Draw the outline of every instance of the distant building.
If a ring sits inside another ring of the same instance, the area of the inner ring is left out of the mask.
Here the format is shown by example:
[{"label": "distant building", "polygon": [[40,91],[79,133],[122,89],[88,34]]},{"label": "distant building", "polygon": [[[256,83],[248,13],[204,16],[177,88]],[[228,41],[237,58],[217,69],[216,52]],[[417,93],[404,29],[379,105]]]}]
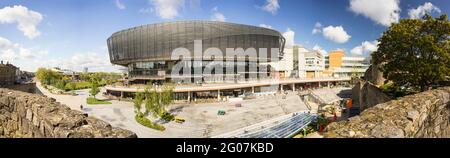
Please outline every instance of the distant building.
[{"label": "distant building", "polygon": [[8,63],[4,64],[3,61],[1,61],[0,66],[0,87],[11,85],[15,84],[19,76],[20,71],[19,68],[14,66],[14,65]]},{"label": "distant building", "polygon": [[325,56],[325,66],[326,70],[324,74],[334,77],[353,77],[351,76],[359,77],[363,76],[366,70],[369,68],[370,64],[370,58],[366,57],[358,56],[351,56],[349,57],[345,56],[345,55],[344,51],[340,50],[330,51],[329,55]]},{"label": "distant building", "polygon": [[324,61],[324,57],[320,52],[316,51],[309,51],[305,53],[305,65],[304,70],[306,73],[306,78],[318,78],[323,77],[323,72],[325,69]]},{"label": "distant building", "polygon": [[78,80],[79,78],[80,73],[79,75],[79,73],[68,69],[62,69],[58,67],[55,67],[50,70],[55,71],[62,75],[62,76],[70,78],[72,80]]},{"label": "distant building", "polygon": [[84,73],[88,73],[88,67],[84,67],[83,71]]},{"label": "distant building", "polygon": [[324,76],[322,74],[325,69],[324,66],[324,56],[319,52],[307,49],[299,45],[296,45],[291,48],[285,48],[283,59],[279,61],[270,63],[274,70],[276,74],[272,76],[280,76],[277,78],[319,78]]},{"label": "distant building", "polygon": [[271,76],[273,76],[275,78],[280,79],[284,78],[291,77],[292,74],[294,69],[293,53],[293,48],[285,48],[284,51],[284,55],[282,59],[278,61],[269,63],[273,70]]}]

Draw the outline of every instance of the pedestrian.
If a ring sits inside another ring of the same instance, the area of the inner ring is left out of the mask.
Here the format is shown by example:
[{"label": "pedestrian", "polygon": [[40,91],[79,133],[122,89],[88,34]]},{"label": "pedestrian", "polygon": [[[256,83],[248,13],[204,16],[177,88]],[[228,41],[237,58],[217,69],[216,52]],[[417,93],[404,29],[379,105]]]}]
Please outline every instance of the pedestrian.
[{"label": "pedestrian", "polygon": [[336,122],[337,120],[337,116],[336,112],[334,112],[334,116],[333,121]]},{"label": "pedestrian", "polygon": [[81,103],[80,108],[82,111],[83,109],[83,105]]}]

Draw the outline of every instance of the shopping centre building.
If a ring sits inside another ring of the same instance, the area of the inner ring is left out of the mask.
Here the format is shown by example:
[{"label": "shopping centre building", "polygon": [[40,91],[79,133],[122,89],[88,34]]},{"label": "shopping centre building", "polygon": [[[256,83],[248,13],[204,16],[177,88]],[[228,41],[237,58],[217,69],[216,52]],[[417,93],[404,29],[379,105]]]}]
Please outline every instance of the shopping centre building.
[{"label": "shopping centre building", "polygon": [[107,40],[108,44],[110,59],[113,64],[121,65],[128,68],[128,80],[133,83],[162,82],[172,81],[176,83],[180,82],[184,83],[227,82],[247,81],[270,77],[270,68],[263,64],[271,61],[280,59],[284,48],[285,40],[281,34],[274,30],[260,27],[222,22],[208,21],[183,21],[179,22],[171,22],[146,25],[128,29],[115,33]]},{"label": "shopping centre building", "polygon": [[[339,79],[333,78],[307,79],[300,76],[307,76],[308,72],[303,73],[303,65],[308,65],[302,61],[294,60],[290,63],[296,65],[294,71],[298,74],[296,78],[286,78],[280,79],[272,65],[283,62],[285,39],[280,32],[267,28],[231,23],[211,21],[180,21],[154,24],[139,26],[114,33],[107,41],[111,63],[123,66],[129,70],[124,86],[106,86],[107,93],[113,96],[132,97],[134,92],[145,91],[142,85],[150,83],[157,84],[171,82],[176,84],[174,91],[176,100],[191,100],[197,98],[216,98],[220,100],[223,96],[236,96],[248,93],[258,93],[275,92],[281,90],[294,90],[312,87],[329,86],[348,81],[348,79]],[[296,51],[288,55],[303,56],[309,56],[300,51]],[[315,62],[314,53],[310,56]],[[323,58],[320,55],[321,63]]]}]

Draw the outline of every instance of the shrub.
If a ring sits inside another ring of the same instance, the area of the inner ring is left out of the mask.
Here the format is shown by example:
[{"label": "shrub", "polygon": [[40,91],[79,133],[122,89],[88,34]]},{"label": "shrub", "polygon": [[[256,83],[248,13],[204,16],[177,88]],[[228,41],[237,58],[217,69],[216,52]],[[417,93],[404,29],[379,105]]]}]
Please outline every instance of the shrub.
[{"label": "shrub", "polygon": [[161,117],[162,119],[169,122],[175,120],[175,116],[171,114],[168,112],[164,112]]},{"label": "shrub", "polygon": [[85,100],[87,100],[87,104],[92,104],[90,105],[95,104],[113,104],[110,102],[104,101],[96,99],[97,98],[90,97]]},{"label": "shrub", "polygon": [[64,90],[65,88],[66,83],[62,80],[56,80],[55,87],[61,90]]},{"label": "shrub", "polygon": [[83,81],[81,82],[76,82],[76,84],[75,89],[79,90],[80,89],[87,89],[91,87],[91,84],[89,82],[85,82]]},{"label": "shrub", "polygon": [[151,122],[148,118],[144,117],[144,115],[140,112],[138,112],[135,117],[135,120],[140,124],[149,128],[156,129],[154,130],[164,131],[165,129],[165,127],[156,123]]}]

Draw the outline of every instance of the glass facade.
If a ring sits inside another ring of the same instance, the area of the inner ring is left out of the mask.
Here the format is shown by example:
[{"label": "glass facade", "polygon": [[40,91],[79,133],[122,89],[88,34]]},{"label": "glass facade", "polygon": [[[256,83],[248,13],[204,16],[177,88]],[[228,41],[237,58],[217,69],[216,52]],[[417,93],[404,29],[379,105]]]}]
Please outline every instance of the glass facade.
[{"label": "glass facade", "polygon": [[[225,81],[226,77],[230,77],[230,75],[227,76],[227,74],[232,74],[231,77],[235,80],[240,81],[245,81],[254,80],[258,78],[263,78],[259,76],[259,75],[257,62],[248,60],[246,61],[161,61],[139,62],[135,62],[128,65],[129,77],[134,78],[145,79],[162,80],[168,78],[172,78],[185,77],[192,78],[201,77],[203,82],[210,82],[212,83]],[[184,76],[171,76],[172,72],[176,64],[179,64],[186,68],[190,69],[188,74],[184,74],[183,68],[177,73],[180,75],[186,75]],[[199,69],[201,71],[196,71],[195,69]],[[231,73],[227,73],[227,71],[232,71]]]},{"label": "glass facade", "polygon": [[[172,51],[177,48],[184,48],[188,49],[192,57],[194,57],[194,40],[202,40],[203,51],[212,47],[217,48],[222,51],[224,61],[212,64],[212,65],[223,64],[222,76],[216,73],[217,70],[213,70],[211,74],[203,74],[205,81],[214,80],[220,80],[225,72],[226,67],[233,67],[235,70],[236,65],[243,65],[246,70],[236,70],[236,75],[239,80],[253,78],[250,74],[257,73],[259,62],[260,60],[266,62],[271,61],[272,57],[281,57],[284,48],[285,40],[279,32],[269,29],[246,25],[221,22],[205,21],[184,21],[180,22],[173,22],[153,24],[136,27],[114,33],[107,41],[110,58],[111,63],[128,67],[130,76],[151,77],[171,77],[169,71],[177,64],[184,61],[171,61]],[[236,59],[235,55],[231,56],[226,55],[226,48],[241,48],[246,49],[255,47],[257,55],[256,59],[240,58]],[[192,69],[199,68],[203,69],[213,61],[202,61],[204,58],[194,58],[201,61],[186,63],[186,65],[190,65]],[[267,48],[267,55],[259,56],[259,48]],[[273,55],[271,53],[271,48],[279,48],[280,51]]]}]

